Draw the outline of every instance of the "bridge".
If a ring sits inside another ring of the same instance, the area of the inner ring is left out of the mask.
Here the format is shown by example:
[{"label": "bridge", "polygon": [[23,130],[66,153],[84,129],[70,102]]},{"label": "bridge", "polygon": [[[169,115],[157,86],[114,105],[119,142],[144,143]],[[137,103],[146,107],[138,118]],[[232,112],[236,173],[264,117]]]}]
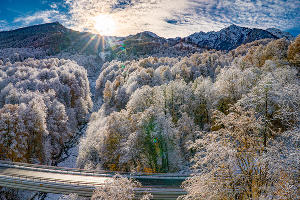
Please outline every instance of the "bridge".
[{"label": "bridge", "polygon": [[[95,188],[103,186],[104,182],[111,180],[116,173],[115,172],[100,170],[87,170],[72,168],[68,168],[31,164],[12,162],[4,161],[0,161],[0,186],[28,190],[50,193],[65,194],[76,193],[80,196],[87,197],[91,197]],[[180,188],[181,183],[188,177],[188,175],[160,174],[141,174],[137,173],[133,174],[127,173],[118,173],[121,175],[128,178],[132,178],[142,183],[143,187],[134,189],[136,198],[140,197],[146,193],[150,193],[153,195],[153,199],[176,199],[178,196],[186,194],[184,190]]]}]

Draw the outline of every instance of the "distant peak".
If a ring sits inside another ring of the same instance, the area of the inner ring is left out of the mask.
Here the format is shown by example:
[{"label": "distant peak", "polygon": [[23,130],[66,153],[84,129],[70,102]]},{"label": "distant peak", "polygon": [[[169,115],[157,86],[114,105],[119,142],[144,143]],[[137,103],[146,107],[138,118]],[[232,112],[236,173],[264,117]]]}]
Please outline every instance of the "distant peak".
[{"label": "distant peak", "polygon": [[283,31],[279,30],[281,29],[273,28],[269,28],[265,30],[279,38],[285,38],[289,40],[293,40],[294,38],[294,36],[287,32]]},{"label": "distant peak", "polygon": [[268,28],[265,30],[270,31],[272,30],[281,31],[280,29],[272,27],[273,28]]},{"label": "distant peak", "polygon": [[26,27],[25,28],[35,27],[46,26],[51,26],[55,25],[56,26],[60,26],[65,27],[57,21],[55,22],[51,22],[42,24],[38,24]]},{"label": "distant peak", "polygon": [[[45,25],[45,26],[49,25],[53,25],[57,26],[64,27],[60,22],[56,21],[57,22],[53,22],[42,24],[40,25]],[[37,26],[39,26],[38,24]]]},{"label": "distant peak", "polygon": [[237,29],[245,29],[245,27],[238,26],[238,25],[233,24],[223,29],[230,29],[228,30]]},{"label": "distant peak", "polygon": [[63,26],[60,22],[56,21],[57,22],[48,23],[51,24],[56,25]]},{"label": "distant peak", "polygon": [[141,33],[147,35],[148,35],[155,38],[158,37],[155,33],[149,31],[145,31]]},{"label": "distant peak", "polygon": [[[58,22],[51,22],[49,23],[40,24],[32,25],[27,27],[19,28],[14,30],[10,30],[13,31],[25,30],[38,29],[43,29],[51,27],[50,29],[54,29],[53,28],[57,30],[58,29],[65,29],[65,27],[61,24]],[[5,32],[11,32],[9,31],[2,31]]]},{"label": "distant peak", "polygon": [[260,29],[253,29],[245,27],[238,26],[234,24],[233,24],[229,26],[225,28],[224,28],[217,32],[213,32],[203,33],[204,32],[195,33],[189,36],[185,39],[187,42],[192,43],[198,45],[198,47],[211,49],[224,50],[230,50],[235,48],[243,44],[266,38],[272,38],[276,39],[277,37],[267,31]]},{"label": "distant peak", "polygon": [[227,28],[231,28],[229,27],[233,28],[240,27],[234,24],[232,24]]}]

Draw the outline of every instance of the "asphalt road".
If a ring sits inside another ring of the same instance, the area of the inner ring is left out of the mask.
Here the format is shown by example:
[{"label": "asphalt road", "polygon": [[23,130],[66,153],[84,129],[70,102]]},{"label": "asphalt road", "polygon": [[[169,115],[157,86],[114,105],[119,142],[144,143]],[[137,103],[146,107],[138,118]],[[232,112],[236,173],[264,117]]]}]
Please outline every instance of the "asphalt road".
[{"label": "asphalt road", "polygon": [[[103,185],[105,181],[111,181],[114,174],[110,172],[103,171],[99,172],[95,171],[88,171],[76,169],[67,169],[57,168],[49,166],[31,165],[19,163],[4,163],[0,161],[0,186],[17,188],[22,189],[44,192],[58,193],[61,194],[77,193],[82,196],[91,196],[95,188]],[[134,189],[137,197],[142,195],[143,193],[148,192],[152,193],[154,198],[152,199],[175,199],[180,195],[185,194],[185,191],[180,188],[180,184],[187,176],[179,176],[172,174],[146,174],[136,175],[124,174],[122,175],[136,179],[142,183],[143,187]]]}]

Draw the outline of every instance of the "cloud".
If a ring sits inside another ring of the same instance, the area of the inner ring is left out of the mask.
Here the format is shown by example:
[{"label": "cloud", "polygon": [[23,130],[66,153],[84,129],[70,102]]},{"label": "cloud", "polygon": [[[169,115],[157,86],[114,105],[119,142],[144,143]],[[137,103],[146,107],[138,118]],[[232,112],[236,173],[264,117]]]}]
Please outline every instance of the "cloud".
[{"label": "cloud", "polygon": [[190,1],[192,6],[189,8],[189,12],[192,13],[195,18],[204,18],[215,22],[220,23],[225,25],[234,23],[234,24],[246,26],[255,27],[267,28],[273,26],[280,28],[284,28],[294,26],[299,20],[299,16],[300,6],[299,2],[292,0],[229,0],[219,1],[221,0],[214,1],[198,0],[196,1]]},{"label": "cloud", "polygon": [[0,31],[3,31],[8,30],[9,26],[8,28],[8,24],[6,20],[0,20]]},{"label": "cloud", "polygon": [[[287,30],[298,26],[300,19],[300,5],[298,1],[290,0],[63,0],[64,3],[54,3],[50,4],[51,10],[39,11],[30,15],[15,18],[13,22],[15,26],[25,26],[40,23],[45,23],[58,21],[67,26],[76,30],[96,32],[94,28],[94,23],[95,16],[102,14],[110,15],[116,22],[116,35],[123,36],[147,30],[154,32],[161,36],[167,37],[186,36],[195,32],[204,31],[216,31],[231,24],[249,27],[267,28],[272,27]],[[9,24],[0,21],[0,30],[4,30]]]},{"label": "cloud", "polygon": [[292,27],[300,21],[299,14],[300,8],[299,2],[292,0],[200,0],[104,0],[100,1],[96,0],[64,0],[69,8],[69,13],[71,16],[73,28],[80,30],[86,30],[95,31],[93,27],[93,17],[102,14],[110,14],[116,21],[118,26],[116,34],[122,36],[135,33],[146,30],[152,31],[162,36],[168,37],[185,36],[194,32],[203,31],[209,31],[218,30],[232,24],[243,26],[252,27],[265,28],[274,27],[282,29],[287,29]]},{"label": "cloud", "polygon": [[23,26],[32,25],[32,24],[41,23],[47,23],[57,21],[62,22],[62,23],[67,21],[67,19],[66,15],[62,14],[57,10],[47,10],[43,11],[39,11],[31,15],[27,15],[29,16],[15,18],[13,22],[15,23],[19,23]]},{"label": "cloud", "polygon": [[264,29],[272,27],[278,28],[284,30],[297,26],[300,20],[300,6],[299,2],[291,0],[239,0],[217,0],[213,1],[207,0],[189,0],[189,5],[187,9],[183,11],[181,15],[176,16],[176,18],[171,18],[181,22],[175,29],[183,26],[188,34],[201,31],[216,31],[229,25],[234,24],[241,26],[250,27],[262,28]]},{"label": "cloud", "polygon": [[217,31],[229,25],[234,24],[247,27],[268,28],[273,27],[285,30],[292,30],[299,33],[300,9],[299,1],[291,0],[61,0],[61,2],[50,3],[45,1],[52,8],[48,10],[39,11],[30,15],[25,15],[21,13],[21,17],[15,18],[9,27],[7,22],[0,22],[0,30],[6,30],[9,28],[58,21],[68,27],[76,30],[83,31],[97,32],[94,27],[95,21],[95,17],[101,14],[110,15],[116,22],[116,36],[124,36],[143,31],[151,31],[161,36],[168,37],[186,36],[195,32],[204,31]]},{"label": "cloud", "polygon": [[166,19],[166,22],[170,24],[178,24],[178,21],[173,19]]},{"label": "cloud", "polygon": [[152,31],[165,36],[164,32],[169,28],[166,19],[170,18],[179,11],[187,8],[186,6],[187,0],[104,0],[100,1],[92,0],[65,0],[66,4],[69,6],[69,10],[73,23],[73,28],[80,30],[88,29],[89,30],[94,31],[94,23],[92,19],[96,16],[102,14],[109,14],[116,22],[117,35],[123,35],[134,34],[141,31],[146,30]]},{"label": "cloud", "polygon": [[54,3],[49,6],[53,9],[57,9],[58,7],[59,6],[55,3]]}]

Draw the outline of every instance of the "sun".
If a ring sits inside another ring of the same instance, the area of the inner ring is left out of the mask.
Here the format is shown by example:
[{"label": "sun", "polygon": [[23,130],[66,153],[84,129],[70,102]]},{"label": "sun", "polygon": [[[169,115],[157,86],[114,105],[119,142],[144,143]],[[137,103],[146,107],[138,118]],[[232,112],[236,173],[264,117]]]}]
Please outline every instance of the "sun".
[{"label": "sun", "polygon": [[95,30],[101,34],[101,35],[112,36],[114,34],[115,34],[116,29],[116,25],[115,21],[112,16],[105,14],[100,14],[94,18],[94,26]]}]

